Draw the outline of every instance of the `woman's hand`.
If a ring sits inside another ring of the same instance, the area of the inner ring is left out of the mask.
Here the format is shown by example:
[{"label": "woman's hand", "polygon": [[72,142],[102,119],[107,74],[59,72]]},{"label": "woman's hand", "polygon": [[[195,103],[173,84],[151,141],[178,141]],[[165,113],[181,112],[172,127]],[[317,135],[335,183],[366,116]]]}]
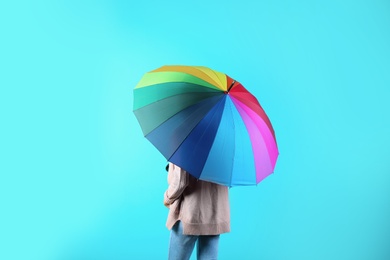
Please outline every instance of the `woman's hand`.
[{"label": "woman's hand", "polygon": [[168,204],[165,200],[165,198],[163,201],[164,205],[168,208],[170,208],[170,204]]}]

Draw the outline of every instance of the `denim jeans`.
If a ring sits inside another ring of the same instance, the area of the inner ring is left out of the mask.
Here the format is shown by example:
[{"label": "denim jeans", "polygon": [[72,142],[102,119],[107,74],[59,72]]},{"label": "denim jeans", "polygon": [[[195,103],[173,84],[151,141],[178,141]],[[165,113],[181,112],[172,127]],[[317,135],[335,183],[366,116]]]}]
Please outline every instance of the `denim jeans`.
[{"label": "denim jeans", "polygon": [[219,235],[202,235],[198,236],[192,235],[183,235],[183,229],[182,224],[179,220],[172,228],[169,246],[169,251],[168,260],[186,260],[190,259],[192,253],[196,242],[197,242],[197,260],[208,260],[217,259],[218,253],[218,249]]}]

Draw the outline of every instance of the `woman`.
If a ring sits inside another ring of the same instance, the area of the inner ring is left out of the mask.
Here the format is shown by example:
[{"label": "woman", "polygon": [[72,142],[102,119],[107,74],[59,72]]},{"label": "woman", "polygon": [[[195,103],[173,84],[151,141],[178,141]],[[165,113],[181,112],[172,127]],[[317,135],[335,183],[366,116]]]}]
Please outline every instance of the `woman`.
[{"label": "woman", "polygon": [[167,228],[171,230],[171,234],[169,246],[169,260],[185,260],[190,258],[196,242],[197,242],[197,259],[217,259],[218,249],[219,235],[223,233],[230,232],[230,210],[228,196],[228,188],[224,186],[196,179],[178,166],[169,162],[168,179],[169,186],[164,195],[164,205],[169,208],[168,218],[166,224]]}]

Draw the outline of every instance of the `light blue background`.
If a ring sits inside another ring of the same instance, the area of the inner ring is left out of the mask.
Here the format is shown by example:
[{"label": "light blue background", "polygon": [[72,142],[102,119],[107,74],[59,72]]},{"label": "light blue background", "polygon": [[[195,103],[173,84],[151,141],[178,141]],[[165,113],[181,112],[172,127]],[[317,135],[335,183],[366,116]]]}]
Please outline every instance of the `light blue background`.
[{"label": "light blue background", "polygon": [[87,260],[166,259],[169,234],[165,227],[167,209],[161,204],[166,185],[165,160],[143,136],[132,111],[132,89],[145,72],[167,64],[204,65],[229,74],[256,95],[271,119],[277,135],[280,153],[275,173],[255,187],[230,189],[232,233],[221,236],[219,259],[321,260],[390,260],[390,117],[390,2],[385,0],[325,1],[74,1],[2,1],[0,5],[0,221],[0,259],[41,260]]}]

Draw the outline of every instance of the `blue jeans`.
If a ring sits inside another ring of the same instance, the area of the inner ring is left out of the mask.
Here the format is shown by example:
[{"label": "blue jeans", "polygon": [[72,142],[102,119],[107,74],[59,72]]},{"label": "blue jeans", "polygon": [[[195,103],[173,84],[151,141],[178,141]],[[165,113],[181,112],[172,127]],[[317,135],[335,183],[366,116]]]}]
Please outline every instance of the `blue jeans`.
[{"label": "blue jeans", "polygon": [[172,228],[169,246],[169,251],[168,260],[186,260],[190,259],[192,253],[196,242],[197,242],[197,260],[208,260],[217,259],[218,253],[218,249],[219,235],[202,235],[198,236],[192,235],[183,235],[183,229],[182,224],[179,220]]}]

